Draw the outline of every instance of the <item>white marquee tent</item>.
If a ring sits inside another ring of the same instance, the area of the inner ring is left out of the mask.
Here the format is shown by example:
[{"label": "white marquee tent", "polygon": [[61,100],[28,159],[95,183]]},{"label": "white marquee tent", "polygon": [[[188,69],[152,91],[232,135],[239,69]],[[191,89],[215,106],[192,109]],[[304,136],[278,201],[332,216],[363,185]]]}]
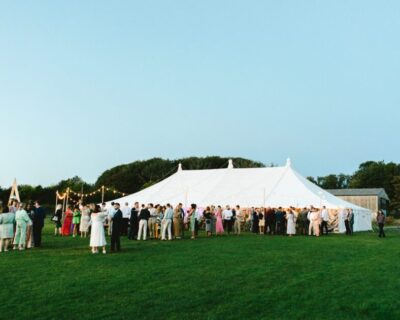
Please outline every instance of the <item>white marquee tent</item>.
[{"label": "white marquee tent", "polygon": [[[306,179],[293,169],[289,158],[285,167],[258,168],[248,168],[242,169],[234,168],[231,160],[227,169],[195,170],[183,170],[181,165],[176,173],[156,184],[137,193],[114,200],[122,205],[127,202],[131,205],[133,202],[163,204],[170,203],[174,205],[182,202],[187,208],[191,203],[195,203],[201,208],[212,204],[217,205],[239,205],[244,208],[255,207],[293,207],[300,208],[312,206],[319,208],[325,206],[330,209],[352,208],[354,213],[354,231],[366,231],[372,229],[371,220],[372,213],[368,210],[347,202],[332,195]],[[339,232],[344,232],[344,224],[339,222]],[[111,201],[106,204],[111,205]]]}]

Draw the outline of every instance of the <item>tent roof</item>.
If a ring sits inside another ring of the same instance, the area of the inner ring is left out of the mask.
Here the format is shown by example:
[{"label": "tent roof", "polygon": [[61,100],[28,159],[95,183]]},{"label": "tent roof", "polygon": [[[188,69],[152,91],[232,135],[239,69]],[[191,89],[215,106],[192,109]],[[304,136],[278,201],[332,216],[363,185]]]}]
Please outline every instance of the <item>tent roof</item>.
[{"label": "tent roof", "polygon": [[161,204],[170,203],[174,205],[182,202],[186,207],[195,202],[200,207],[211,205],[239,205],[243,207],[262,206],[281,207],[307,207],[311,205],[315,207],[320,207],[324,205],[328,208],[351,208],[355,210],[367,210],[338,198],[314,184],[302,176],[293,169],[289,159],[286,166],[282,167],[237,169],[233,167],[231,161],[228,168],[224,169],[190,170],[183,170],[181,166],[177,172],[164,180],[152,186],[134,194],[114,200],[115,202],[132,204],[133,202]]}]

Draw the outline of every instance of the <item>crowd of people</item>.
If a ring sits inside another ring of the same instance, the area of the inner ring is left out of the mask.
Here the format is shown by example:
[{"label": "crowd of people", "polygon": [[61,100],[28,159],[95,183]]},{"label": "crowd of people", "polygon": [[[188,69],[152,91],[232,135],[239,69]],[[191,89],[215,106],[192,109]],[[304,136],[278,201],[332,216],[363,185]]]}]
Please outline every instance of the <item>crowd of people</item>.
[{"label": "crowd of people", "polygon": [[[126,202],[122,208],[119,203],[112,203],[110,208],[104,203],[100,206],[93,204],[87,205],[83,203],[74,207],[68,206],[64,214],[61,206],[58,207],[53,219],[55,223],[55,235],[78,237],[78,229],[82,238],[87,238],[90,229],[90,244],[93,253],[98,253],[101,247],[106,254],[106,232],[111,238],[111,251],[120,251],[120,237],[125,236],[130,240],[140,240],[157,239],[162,241],[183,239],[186,231],[190,233],[190,239],[196,239],[200,230],[204,230],[207,236],[227,234],[240,235],[243,230],[266,235],[284,235],[293,236],[297,234],[314,236],[327,235],[334,230],[330,226],[330,216],[327,207],[319,209],[311,207],[300,210],[293,208],[286,209],[280,208],[255,208],[243,209],[239,206],[233,207],[209,206],[205,208],[197,208],[197,204],[193,204],[186,210],[181,203],[174,207],[170,204],[165,205],[141,204],[135,202],[132,207]],[[353,211],[345,209],[341,211],[348,235],[353,235]]]},{"label": "crowd of people", "polygon": [[7,251],[12,247],[15,250],[21,250],[30,249],[36,247],[41,247],[42,241],[42,230],[44,226],[45,216],[45,212],[44,210],[37,201],[32,204],[19,203],[18,201],[14,200],[9,207],[4,207],[0,204],[0,252]]},{"label": "crowd of people", "polygon": [[[111,239],[110,249],[113,253],[121,250],[120,236],[125,236],[130,240],[140,240],[157,239],[163,241],[184,239],[186,231],[190,233],[190,239],[196,239],[200,230],[204,230],[208,237],[229,234],[240,235],[242,231],[248,231],[256,234],[269,235],[287,235],[291,237],[297,234],[315,236],[327,235],[334,230],[329,210],[325,206],[319,209],[313,207],[300,209],[292,208],[242,208],[238,205],[234,207],[209,206],[205,208],[198,208],[196,203],[185,209],[181,203],[174,207],[170,204],[163,205],[141,204],[137,202],[130,206],[126,202],[122,208],[119,203],[113,203],[108,208],[105,203],[101,205],[80,203],[75,206],[67,205],[64,211],[62,205],[58,205],[54,214],[51,219],[54,224],[54,236],[68,236],[86,238],[90,236],[90,246],[93,254],[99,253],[99,247],[105,255],[107,246],[106,233]],[[41,236],[45,218],[45,212],[38,202],[27,205],[14,200],[9,208],[0,207],[0,251],[7,251],[12,246],[14,250],[22,250],[41,246]],[[351,209],[340,209],[339,216],[343,219],[347,235],[353,235],[354,216]],[[379,236],[384,238],[385,215],[381,212],[376,216],[380,231]]]}]

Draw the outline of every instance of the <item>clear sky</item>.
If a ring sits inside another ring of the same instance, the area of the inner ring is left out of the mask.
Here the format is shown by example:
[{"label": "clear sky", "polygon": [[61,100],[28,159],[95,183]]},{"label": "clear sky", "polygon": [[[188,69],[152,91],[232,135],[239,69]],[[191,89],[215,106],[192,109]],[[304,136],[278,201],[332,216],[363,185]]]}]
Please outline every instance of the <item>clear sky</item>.
[{"label": "clear sky", "polygon": [[14,176],[22,183],[47,185],[77,175],[92,183],[103,171],[117,165],[156,156],[170,158],[213,155],[246,157],[268,163],[284,164],[287,157],[291,157],[294,167],[303,174],[315,176],[341,172],[352,173],[365,160],[380,160],[400,162],[399,140],[400,100],[400,1],[187,1],[71,1],[4,1],[0,1],[0,147],[0,185],[9,187]]}]

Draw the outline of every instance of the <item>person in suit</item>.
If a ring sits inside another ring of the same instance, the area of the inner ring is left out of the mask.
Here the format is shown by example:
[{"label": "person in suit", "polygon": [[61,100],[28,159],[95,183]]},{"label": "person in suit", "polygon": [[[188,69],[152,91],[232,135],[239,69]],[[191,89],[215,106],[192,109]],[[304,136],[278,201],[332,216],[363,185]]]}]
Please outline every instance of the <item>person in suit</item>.
[{"label": "person in suit", "polygon": [[265,234],[267,234],[271,235],[275,233],[275,210],[269,207],[266,209],[265,218],[265,224],[266,222],[265,230]]},{"label": "person in suit", "polygon": [[347,209],[345,215],[345,221],[346,235],[352,235],[351,223],[352,215],[352,211],[349,209]]},{"label": "person in suit", "polygon": [[157,214],[156,209],[154,206],[154,204],[150,203],[148,209],[150,213],[150,217],[148,221],[148,229],[150,238],[153,239],[155,238],[155,229],[157,221]]},{"label": "person in suit", "polygon": [[143,204],[142,203],[142,208],[140,211],[138,219],[139,221],[139,225],[138,240],[141,240],[143,234],[143,240],[146,241],[147,237],[147,233],[148,221],[150,217],[150,212],[147,207]]},{"label": "person in suit", "polygon": [[137,240],[139,225],[138,227],[139,203],[137,202],[136,201],[131,211],[130,220],[129,239],[130,240]]},{"label": "person in suit", "polygon": [[324,229],[326,232],[325,234],[328,235],[329,233],[328,227],[329,217],[329,213],[326,207],[327,206],[323,206],[322,210],[321,211],[321,226],[320,231],[321,235],[324,235]]},{"label": "person in suit", "polygon": [[284,235],[284,214],[282,211],[282,207],[279,207],[275,214],[276,226],[276,234],[280,235]]},{"label": "person in suit", "polygon": [[171,205],[169,204],[167,204],[167,208],[162,221],[162,239],[160,240],[166,241],[166,234],[168,230],[168,240],[172,240],[172,224],[174,213],[174,212]]},{"label": "person in suit", "polygon": [[42,232],[44,225],[45,216],[45,212],[38,201],[36,201],[34,205],[35,206],[33,218],[33,237],[34,247],[41,247],[42,241]]},{"label": "person in suit", "polygon": [[184,227],[185,215],[185,210],[183,208],[183,204],[181,203],[179,203],[178,206],[179,209],[181,214],[181,226],[180,230],[181,228],[181,233],[180,237],[183,239],[184,239],[185,225]]},{"label": "person in suit", "polygon": [[308,212],[309,212],[307,208],[303,208],[299,215],[300,229],[300,234],[303,235],[307,235],[308,233],[309,227]]},{"label": "person in suit", "polygon": [[232,231],[232,221],[233,213],[229,205],[228,204],[222,214],[224,226],[224,231],[225,229],[228,233],[229,235]]},{"label": "person in suit", "polygon": [[252,232],[256,234],[259,232],[259,218],[257,210],[252,209],[252,218],[251,222]]},{"label": "person in suit", "polygon": [[113,216],[112,220],[111,243],[111,252],[120,251],[121,251],[120,237],[122,232],[123,226],[123,215],[121,209],[120,211],[120,206],[119,202],[114,204],[115,213]]},{"label": "person in suit", "polygon": [[181,239],[181,235],[182,217],[180,208],[177,206],[174,211],[173,219],[174,235],[175,239]]}]

